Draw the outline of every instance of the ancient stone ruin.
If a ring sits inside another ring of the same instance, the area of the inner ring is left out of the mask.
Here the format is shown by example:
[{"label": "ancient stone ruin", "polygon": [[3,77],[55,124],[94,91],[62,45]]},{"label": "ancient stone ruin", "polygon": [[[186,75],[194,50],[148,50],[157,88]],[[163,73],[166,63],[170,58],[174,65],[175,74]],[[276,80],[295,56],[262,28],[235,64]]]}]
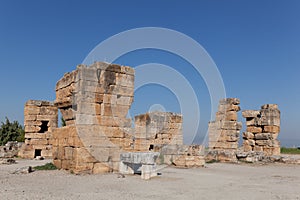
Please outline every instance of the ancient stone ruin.
[{"label": "ancient stone ruin", "polygon": [[[101,62],[96,62],[90,66],[80,65],[73,71],[64,75],[56,84],[56,97],[55,102],[29,100],[25,105],[24,117],[25,133],[25,142],[18,155],[24,158],[33,158],[41,156],[47,158],[53,158],[53,163],[57,168],[69,170],[75,173],[102,173],[122,170],[125,173],[136,173],[139,169],[146,179],[155,176],[156,164],[170,164],[182,167],[195,167],[204,166],[204,147],[200,145],[183,145],[182,125],[183,115],[169,112],[151,112],[135,116],[133,119],[126,117],[133,101],[134,89],[134,68]],[[245,158],[249,156],[248,152],[261,152],[267,156],[280,154],[280,146],[277,138],[280,128],[280,112],[277,105],[270,104],[264,105],[260,111],[245,110],[242,116],[246,118],[247,129],[243,136],[244,141],[241,154],[239,147],[240,132],[243,123],[238,122],[238,116],[240,100],[236,98],[221,99],[215,121],[209,122],[209,148],[205,160],[215,160],[227,162],[236,162],[240,157]],[[58,114],[58,108],[67,124],[63,127],[57,128]],[[141,165],[138,169],[137,165]]]},{"label": "ancient stone ruin", "polygon": [[[66,123],[65,127],[55,129],[53,132],[53,160],[55,165],[59,168],[71,170],[75,173],[100,173],[114,171],[118,171],[120,166],[120,155],[127,155],[126,152],[159,152],[164,147],[170,145],[182,145],[183,141],[182,132],[182,115],[171,113],[156,112],[143,114],[136,116],[134,122],[126,116],[133,100],[134,84],[134,70],[130,67],[111,64],[101,62],[97,62],[90,66],[80,65],[72,72],[65,74],[63,78],[57,82],[56,89],[56,96],[55,105],[59,108]],[[137,156],[142,156],[147,154],[133,154]],[[180,156],[184,156],[183,152]]]},{"label": "ancient stone ruin", "polygon": [[209,130],[208,128],[209,136],[209,152],[207,156],[207,160],[217,160],[228,161],[232,162],[237,160],[235,154],[238,148],[238,146],[240,131],[242,128],[242,123],[237,121],[237,113],[240,109],[239,104],[240,104],[240,100],[236,98],[229,98],[220,100],[219,104],[218,111],[216,115],[215,121],[209,122]]},{"label": "ancient stone ruin", "polygon": [[243,148],[244,152],[252,152],[250,151],[259,152],[263,152],[266,156],[276,155],[280,155],[280,143],[277,139],[278,135],[280,131],[280,112],[276,104],[268,104],[261,106],[261,110],[246,110],[242,112],[243,117],[246,118],[246,123],[247,127],[246,132],[243,133]]},{"label": "ancient stone ruin", "polygon": [[162,147],[162,146],[167,144],[169,145],[174,144],[183,145],[182,124],[182,115],[168,112],[152,112],[150,113],[142,114],[135,117],[134,140],[133,149],[137,151],[146,151],[150,150],[159,151]]},{"label": "ancient stone ruin", "polygon": [[214,160],[224,162],[236,162],[239,160],[253,162],[264,160],[270,160],[270,156],[280,155],[280,144],[277,139],[280,129],[280,112],[276,104],[267,104],[262,106],[260,110],[246,110],[242,111],[243,118],[246,118],[246,130],[243,134],[243,145],[240,149],[238,146],[240,131],[242,128],[242,124],[237,121],[237,113],[240,109],[239,104],[240,103],[239,99],[233,98],[220,100],[219,109],[216,115],[216,120],[209,123],[209,150],[206,157],[206,161],[210,161]]},{"label": "ancient stone ruin", "polygon": [[160,164],[166,164],[184,168],[198,167],[202,167],[205,165],[204,154],[204,147],[201,145],[166,145],[161,149],[160,154]]},{"label": "ancient stone ruin", "polygon": [[22,147],[23,143],[21,142],[13,141],[9,141],[11,142],[7,142],[4,146],[0,146],[0,158],[12,158],[18,155],[19,149]]},{"label": "ancient stone ruin", "polygon": [[25,139],[25,143],[19,152],[19,156],[23,158],[34,158],[38,156],[41,156],[45,158],[52,158],[52,133],[53,129],[57,128],[58,118],[58,111],[56,106],[52,103],[47,101],[30,100],[26,102],[24,112]]},{"label": "ancient stone ruin", "polygon": [[56,89],[56,97],[55,104],[60,110],[67,126],[54,130],[53,135],[53,154],[54,164],[59,168],[67,169],[71,170],[75,173],[85,172],[90,173],[97,173],[113,171],[117,171],[119,167],[120,155],[121,151],[130,151],[132,148],[132,134],[131,119],[125,118],[133,100],[134,83],[134,70],[129,67],[103,63],[96,63],[89,67],[82,65],[78,66],[73,72],[65,74],[63,78],[57,82]]}]

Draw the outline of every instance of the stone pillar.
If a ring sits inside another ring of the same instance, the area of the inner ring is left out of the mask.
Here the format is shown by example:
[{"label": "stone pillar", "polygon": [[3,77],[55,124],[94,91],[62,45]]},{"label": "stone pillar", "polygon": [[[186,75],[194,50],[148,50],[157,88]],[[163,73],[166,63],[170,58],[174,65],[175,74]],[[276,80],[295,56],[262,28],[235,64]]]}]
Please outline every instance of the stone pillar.
[{"label": "stone pillar", "polygon": [[47,158],[52,158],[52,133],[53,129],[57,128],[58,118],[58,110],[56,106],[52,102],[44,101],[32,100],[26,101],[24,112],[25,139],[25,143],[19,152],[19,156],[23,158],[34,158],[37,156],[41,156]]},{"label": "stone pillar", "polygon": [[254,151],[255,152],[264,152],[264,154],[268,156],[275,155],[280,155],[280,143],[277,139],[278,135],[280,131],[280,112],[278,109],[278,105],[274,104],[268,104],[261,106],[261,110],[246,110],[242,112],[243,117],[246,118],[246,123],[247,127],[246,132],[243,133],[243,150],[246,152]]},{"label": "stone pillar", "polygon": [[236,150],[238,147],[238,143],[240,131],[242,127],[241,122],[237,122],[237,113],[240,109],[239,105],[240,101],[236,98],[230,98],[224,99],[219,101],[219,107],[215,120],[209,123],[209,150]]},{"label": "stone pillar", "polygon": [[209,122],[209,130],[208,128],[209,136],[209,149],[210,153],[209,155],[215,157],[211,159],[223,161],[236,161],[235,152],[237,151],[240,131],[242,127],[242,123],[237,121],[237,113],[240,109],[239,104],[240,104],[240,100],[236,98],[228,98],[220,100],[219,105],[218,111],[216,115],[215,121]]}]

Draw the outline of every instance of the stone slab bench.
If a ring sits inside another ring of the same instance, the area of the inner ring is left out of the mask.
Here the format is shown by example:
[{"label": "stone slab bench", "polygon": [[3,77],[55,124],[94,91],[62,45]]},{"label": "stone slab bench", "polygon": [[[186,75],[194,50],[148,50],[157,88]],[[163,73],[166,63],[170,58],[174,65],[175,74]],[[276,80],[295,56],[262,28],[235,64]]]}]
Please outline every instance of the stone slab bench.
[{"label": "stone slab bench", "polygon": [[156,159],[159,157],[160,153],[156,152],[127,152],[125,153],[121,153],[120,156],[120,164],[119,169],[120,173],[125,174],[136,174],[141,173],[141,178],[147,180],[151,178],[152,177],[157,176],[157,174]]}]

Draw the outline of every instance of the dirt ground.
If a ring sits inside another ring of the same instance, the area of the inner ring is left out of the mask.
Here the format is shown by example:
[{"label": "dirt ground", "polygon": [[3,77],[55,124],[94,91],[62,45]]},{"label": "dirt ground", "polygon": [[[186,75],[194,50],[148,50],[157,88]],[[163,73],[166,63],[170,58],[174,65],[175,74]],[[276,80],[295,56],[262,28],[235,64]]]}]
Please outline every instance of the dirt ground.
[{"label": "dirt ground", "polygon": [[67,172],[59,170],[51,171],[38,171],[28,174],[11,174],[14,170],[23,166],[32,166],[41,165],[51,161],[47,160],[42,161],[28,160],[18,160],[18,164],[8,165],[0,165],[0,200],[9,199],[69,199],[120,199],[124,200],[129,199],[200,199],[239,199],[243,199],[247,200],[256,199],[300,199],[300,165],[294,165],[272,164],[264,165],[242,164],[223,164],[219,163],[211,164],[207,164],[205,168],[191,169],[178,169],[169,167],[159,170],[162,174],[159,176],[147,181],[141,179],[138,175],[127,176],[119,179],[117,174],[94,175],[74,175]]}]

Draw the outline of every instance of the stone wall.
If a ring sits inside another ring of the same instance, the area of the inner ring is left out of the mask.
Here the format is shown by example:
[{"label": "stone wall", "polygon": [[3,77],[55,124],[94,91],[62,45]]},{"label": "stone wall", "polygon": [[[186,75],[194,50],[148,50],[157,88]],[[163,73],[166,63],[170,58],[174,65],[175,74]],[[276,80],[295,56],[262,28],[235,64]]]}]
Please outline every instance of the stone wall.
[{"label": "stone wall", "polygon": [[152,112],[150,113],[142,114],[135,117],[134,142],[134,151],[147,151],[151,150],[160,151],[160,146],[165,145],[183,145],[182,124],[182,115],[174,113],[168,112]]},{"label": "stone wall", "polygon": [[67,126],[62,128],[55,129],[53,133],[53,154],[54,164],[59,168],[71,170],[75,173],[99,173],[113,171],[118,171],[121,152],[146,151],[154,150],[155,145],[160,145],[175,144],[182,144],[182,116],[174,113],[149,113],[137,116],[135,119],[136,124],[134,130],[131,119],[125,118],[133,101],[134,83],[134,70],[130,67],[111,64],[101,62],[97,62],[90,66],[80,65],[72,73],[66,73],[62,79],[57,82],[56,87],[56,97],[55,104],[60,110]]},{"label": "stone wall", "polygon": [[86,172],[89,173],[98,173],[118,170],[120,155],[121,151],[132,149],[132,136],[131,119],[125,118],[133,100],[134,82],[134,70],[129,67],[97,62],[90,66],[79,65],[75,71],[65,74],[63,78],[57,82],[56,89],[56,104],[61,111],[62,115],[66,122],[67,126],[63,128],[55,129],[53,136],[55,141],[53,147],[54,164],[59,168],[68,169],[72,170],[76,173]]},{"label": "stone wall", "polygon": [[161,148],[159,160],[158,159],[159,164],[162,164],[173,165],[177,167],[189,168],[192,167],[203,167],[205,163],[204,156],[204,147],[200,145],[183,145],[169,144],[171,145],[166,145]]},{"label": "stone wall", "polygon": [[266,156],[276,155],[280,155],[280,143],[277,139],[278,135],[280,131],[280,112],[276,104],[268,104],[261,106],[261,110],[246,110],[242,112],[243,117],[246,118],[246,123],[247,127],[246,132],[243,133],[243,150],[246,152],[252,152],[250,151],[259,152],[263,152]]},{"label": "stone wall", "polygon": [[183,119],[181,114],[179,114],[168,112],[149,112],[151,113],[142,114],[135,117],[134,141],[133,146],[133,151],[148,151],[161,152],[158,160],[158,164],[174,165],[178,167],[200,167],[204,166],[203,148],[199,145],[183,145],[182,124]]},{"label": "stone wall", "polygon": [[235,152],[237,151],[240,132],[242,127],[242,123],[237,121],[237,113],[240,109],[239,104],[240,104],[240,100],[236,98],[229,98],[220,100],[219,104],[218,111],[216,115],[215,121],[209,122],[209,126],[208,130],[209,136],[209,141],[208,148],[209,146],[209,151],[206,157],[206,160],[213,160],[233,162],[237,160],[236,159]]},{"label": "stone wall", "polygon": [[52,102],[35,100],[30,100],[26,102],[24,110],[24,116],[25,138],[25,143],[22,147],[18,155],[23,158],[34,158],[37,156],[41,156],[47,158],[52,158],[52,133],[53,129],[57,128],[58,118],[58,111],[56,106]]},{"label": "stone wall", "polygon": [[237,113],[240,109],[239,105],[240,101],[236,98],[229,98],[220,100],[218,112],[217,111],[215,121],[209,122],[209,150],[235,150],[238,148],[238,144],[240,131],[242,127],[242,123],[237,121]]}]

